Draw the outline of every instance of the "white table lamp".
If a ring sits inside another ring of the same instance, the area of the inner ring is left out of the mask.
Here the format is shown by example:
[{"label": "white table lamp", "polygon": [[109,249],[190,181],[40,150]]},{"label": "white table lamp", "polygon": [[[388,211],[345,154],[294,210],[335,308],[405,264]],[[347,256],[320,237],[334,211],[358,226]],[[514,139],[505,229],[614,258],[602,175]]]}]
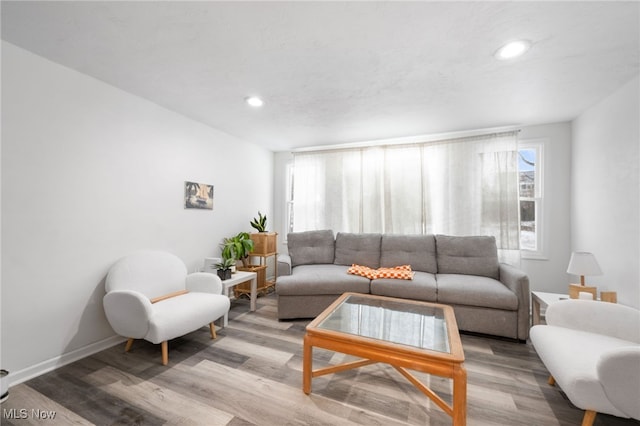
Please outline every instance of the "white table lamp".
[{"label": "white table lamp", "polygon": [[588,252],[573,252],[569,264],[567,271],[568,273],[580,276],[580,283],[583,287],[585,284],[585,276],[591,276],[602,275],[602,272],[593,254]]},{"label": "white table lamp", "polygon": [[587,291],[592,293],[595,300],[596,296],[596,287],[591,287],[585,286],[585,276],[593,276],[602,275],[602,272],[593,254],[588,252],[573,252],[571,256],[567,271],[568,273],[580,276],[580,285],[574,284],[570,284],[569,289],[570,298],[578,298],[578,293]]}]

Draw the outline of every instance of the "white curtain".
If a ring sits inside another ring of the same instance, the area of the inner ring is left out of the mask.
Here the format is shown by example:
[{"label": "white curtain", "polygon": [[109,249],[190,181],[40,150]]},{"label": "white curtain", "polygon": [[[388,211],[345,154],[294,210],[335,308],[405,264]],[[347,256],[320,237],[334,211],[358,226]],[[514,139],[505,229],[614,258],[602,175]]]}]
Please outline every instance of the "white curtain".
[{"label": "white curtain", "polygon": [[[494,235],[500,250],[519,250],[518,172],[517,167],[517,131],[496,134],[407,145],[372,146],[364,148],[294,153],[294,172],[293,217],[294,231],[321,229],[331,229],[335,232],[372,232],[406,234]],[[517,263],[514,258],[508,257],[511,263]]]}]

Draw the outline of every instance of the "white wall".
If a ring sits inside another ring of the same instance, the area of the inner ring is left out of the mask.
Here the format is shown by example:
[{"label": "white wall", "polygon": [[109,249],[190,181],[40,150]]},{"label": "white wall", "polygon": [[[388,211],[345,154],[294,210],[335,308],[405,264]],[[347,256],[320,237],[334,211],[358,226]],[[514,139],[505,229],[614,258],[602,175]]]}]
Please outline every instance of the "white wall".
[{"label": "white wall", "polygon": [[542,257],[538,259],[522,258],[520,267],[529,275],[531,291],[543,291],[561,293],[567,293],[568,279],[566,272],[571,253],[570,244],[570,179],[571,157],[571,123],[560,123],[523,127],[518,139],[524,142],[528,140],[542,140],[544,144],[543,148],[544,154],[543,163],[544,173],[543,192]]},{"label": "white wall", "polygon": [[640,308],[640,216],[639,209],[640,187],[639,183],[640,117],[640,78],[636,77],[618,90],[587,110],[574,121],[573,128],[572,163],[572,250],[593,252],[604,274],[598,277],[586,277],[587,283],[597,286],[599,291],[617,291],[618,302]]},{"label": "white wall", "polygon": [[[223,237],[250,230],[249,222],[260,210],[271,215],[273,194],[273,153],[191,120],[101,82],[3,42],[2,48],[2,330],[1,367],[10,371],[11,382],[17,382],[118,341],[105,318],[102,303],[105,273],[116,259],[132,251],[147,248],[167,250],[182,258],[191,272],[201,265],[204,257],[219,254],[218,244]],[[214,210],[184,210],[183,205],[184,180],[215,184]]]}]

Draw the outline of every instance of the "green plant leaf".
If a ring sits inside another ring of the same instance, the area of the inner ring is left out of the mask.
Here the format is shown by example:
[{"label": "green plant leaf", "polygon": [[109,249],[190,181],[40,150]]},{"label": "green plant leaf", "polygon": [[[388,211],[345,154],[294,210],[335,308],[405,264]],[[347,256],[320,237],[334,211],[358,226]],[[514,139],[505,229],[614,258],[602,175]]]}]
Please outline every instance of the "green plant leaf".
[{"label": "green plant leaf", "polygon": [[223,258],[232,258],[236,260],[241,260],[246,259],[251,251],[253,250],[254,244],[250,237],[249,233],[241,232],[233,237],[225,238],[221,244]]},{"label": "green plant leaf", "polygon": [[266,230],[266,223],[267,219],[266,215],[263,215],[259,210],[258,212],[258,218],[254,217],[252,221],[250,221],[250,225],[259,232],[265,232]]}]

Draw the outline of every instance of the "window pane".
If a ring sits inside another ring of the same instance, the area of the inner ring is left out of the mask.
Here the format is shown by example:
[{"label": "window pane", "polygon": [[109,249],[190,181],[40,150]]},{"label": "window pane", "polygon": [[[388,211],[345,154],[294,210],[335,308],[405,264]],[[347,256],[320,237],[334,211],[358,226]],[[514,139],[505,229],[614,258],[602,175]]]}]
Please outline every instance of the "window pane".
[{"label": "window pane", "polygon": [[520,197],[526,197],[531,198],[535,196],[535,175],[536,153],[535,149],[521,149],[519,152],[519,162],[518,167],[519,171],[520,193]]},{"label": "window pane", "polygon": [[536,174],[538,173],[537,160],[538,149],[534,148],[524,148],[519,150],[519,162],[518,160],[520,203],[520,243],[521,249],[535,251],[537,250],[538,242],[536,216],[536,203],[535,199],[537,194],[538,188],[536,188]]},{"label": "window pane", "polygon": [[520,200],[520,226],[521,248],[527,250],[536,250],[536,240],[535,201],[528,201]]}]

